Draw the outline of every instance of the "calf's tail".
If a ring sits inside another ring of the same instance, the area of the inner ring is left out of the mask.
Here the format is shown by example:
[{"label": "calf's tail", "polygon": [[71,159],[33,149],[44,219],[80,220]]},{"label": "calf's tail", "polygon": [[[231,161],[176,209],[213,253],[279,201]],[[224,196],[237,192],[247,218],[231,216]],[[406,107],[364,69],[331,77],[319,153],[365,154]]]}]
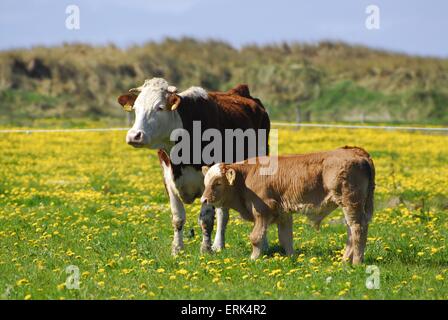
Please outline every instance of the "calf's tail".
[{"label": "calf's tail", "polygon": [[367,218],[367,222],[368,222],[372,219],[374,210],[374,201],[375,179],[375,169],[373,161],[369,156],[366,160],[368,164],[369,179],[367,196],[366,198],[364,210]]}]

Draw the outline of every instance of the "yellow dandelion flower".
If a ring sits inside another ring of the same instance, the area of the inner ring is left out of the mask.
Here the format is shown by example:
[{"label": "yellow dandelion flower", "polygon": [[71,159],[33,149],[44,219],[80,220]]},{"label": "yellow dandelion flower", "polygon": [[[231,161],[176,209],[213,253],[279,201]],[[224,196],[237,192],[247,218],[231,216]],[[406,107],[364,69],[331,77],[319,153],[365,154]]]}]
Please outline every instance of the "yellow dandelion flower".
[{"label": "yellow dandelion flower", "polygon": [[435,276],[435,279],[439,281],[443,281],[444,279],[443,275],[439,274]]},{"label": "yellow dandelion flower", "polygon": [[313,257],[309,259],[309,261],[311,264],[315,264],[317,262],[318,258],[317,257]]},{"label": "yellow dandelion flower", "polygon": [[188,271],[185,269],[180,269],[176,271],[176,274],[184,275],[188,274]]},{"label": "yellow dandelion flower", "polygon": [[21,286],[24,285],[29,284],[29,281],[25,278],[18,280],[16,283],[17,286]]},{"label": "yellow dandelion flower", "polygon": [[285,288],[283,283],[281,282],[283,281],[278,281],[276,284],[277,289],[279,290],[283,290]]},{"label": "yellow dandelion flower", "polygon": [[341,290],[338,294],[338,296],[342,296],[346,294],[348,291],[347,289],[345,289]]},{"label": "yellow dandelion flower", "polygon": [[276,270],[272,270],[269,274],[269,276],[273,276],[281,273],[283,271],[280,269],[274,269]]},{"label": "yellow dandelion flower", "polygon": [[147,287],[145,283],[141,283],[139,286],[140,289],[146,289]]}]

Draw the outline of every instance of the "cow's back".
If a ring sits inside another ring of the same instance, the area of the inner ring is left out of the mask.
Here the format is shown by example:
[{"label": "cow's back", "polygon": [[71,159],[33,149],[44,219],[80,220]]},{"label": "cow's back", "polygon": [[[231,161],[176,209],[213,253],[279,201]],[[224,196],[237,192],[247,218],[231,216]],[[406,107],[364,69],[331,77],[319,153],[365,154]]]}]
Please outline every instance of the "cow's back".
[{"label": "cow's back", "polygon": [[216,104],[218,113],[219,125],[222,129],[230,128],[234,129],[236,128],[247,129],[249,128],[270,130],[270,123],[268,115],[263,105],[259,99],[251,97],[248,87],[245,85],[239,85],[225,93],[215,92],[210,92],[209,95],[210,99]]},{"label": "cow's back", "polygon": [[[183,124],[183,128],[189,132],[192,139],[198,139],[193,134],[193,122],[200,122],[201,132],[201,136],[206,129],[216,129],[222,134],[222,160],[218,162],[233,162],[248,158],[250,155],[263,154],[268,154],[269,151],[268,140],[270,129],[270,122],[269,117],[261,101],[250,96],[249,88],[245,85],[240,85],[226,92],[207,92],[207,98],[199,97],[192,98],[184,97],[178,111]],[[226,129],[240,129],[244,131],[251,129],[257,130],[261,129],[265,129],[265,143],[262,147],[258,142],[259,138],[258,132],[255,132],[256,143],[257,147],[255,154],[247,151],[255,146],[246,140],[243,147],[244,154],[240,155],[236,155],[237,148],[234,141],[233,157],[230,161],[226,161],[230,158],[225,154],[229,151],[226,147],[231,143],[226,135]],[[203,162],[199,164],[195,163],[191,165],[200,168],[203,164],[211,165],[215,163],[205,163]],[[207,141],[201,141],[201,152],[209,142]],[[196,142],[191,139],[191,156],[195,151],[192,145]]]}]

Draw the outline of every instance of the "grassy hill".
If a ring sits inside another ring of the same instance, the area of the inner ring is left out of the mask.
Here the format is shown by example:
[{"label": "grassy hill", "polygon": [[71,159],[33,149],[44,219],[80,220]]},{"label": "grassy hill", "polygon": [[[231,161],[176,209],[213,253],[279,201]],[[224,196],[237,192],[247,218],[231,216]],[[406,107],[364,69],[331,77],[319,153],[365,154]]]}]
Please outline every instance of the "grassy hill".
[{"label": "grassy hill", "polygon": [[225,90],[241,82],[248,83],[254,96],[261,98],[269,110],[272,119],[281,120],[296,119],[298,113],[304,121],[334,121],[403,122],[448,124],[448,59],[415,57],[338,43],[323,42],[315,45],[301,44],[282,44],[266,46],[247,46],[237,50],[226,43],[215,41],[202,41],[186,38],[178,40],[168,39],[159,43],[154,43],[122,49],[114,46],[96,47],[78,44],[47,48],[39,47],[27,50],[0,51],[0,124],[30,124],[34,119],[51,118],[72,118],[87,117],[95,119],[109,118],[124,121],[125,117],[115,99],[119,94],[142,83],[144,79],[159,76],[165,78],[182,90],[192,85],[199,85],[211,90]]}]

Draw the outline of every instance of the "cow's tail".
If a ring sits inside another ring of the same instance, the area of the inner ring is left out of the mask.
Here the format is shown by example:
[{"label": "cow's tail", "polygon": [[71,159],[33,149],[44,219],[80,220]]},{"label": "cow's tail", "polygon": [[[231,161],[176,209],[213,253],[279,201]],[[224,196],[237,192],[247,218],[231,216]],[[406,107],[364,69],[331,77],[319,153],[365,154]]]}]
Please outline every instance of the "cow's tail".
[{"label": "cow's tail", "polygon": [[369,179],[367,195],[364,210],[366,215],[367,221],[368,222],[372,219],[374,210],[374,201],[375,179],[375,169],[373,161],[369,156],[366,160],[368,164]]},{"label": "cow's tail", "polygon": [[265,147],[266,153],[263,155],[269,155],[269,142],[270,124],[270,120],[265,107],[261,101],[260,99],[251,96],[249,88],[247,84],[239,84],[234,88],[229,90],[228,93],[232,94],[236,94],[242,97],[248,98],[254,101],[264,110],[259,128],[257,129],[262,129],[266,130],[266,143]]},{"label": "cow's tail", "polygon": [[263,115],[261,126],[261,129],[265,129],[266,131],[266,151],[266,155],[269,155],[269,145],[270,127],[270,120],[267,112],[266,111]]}]

